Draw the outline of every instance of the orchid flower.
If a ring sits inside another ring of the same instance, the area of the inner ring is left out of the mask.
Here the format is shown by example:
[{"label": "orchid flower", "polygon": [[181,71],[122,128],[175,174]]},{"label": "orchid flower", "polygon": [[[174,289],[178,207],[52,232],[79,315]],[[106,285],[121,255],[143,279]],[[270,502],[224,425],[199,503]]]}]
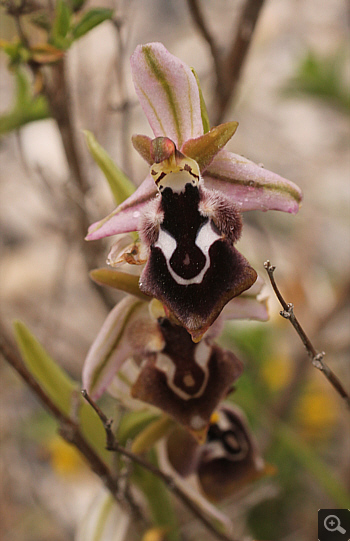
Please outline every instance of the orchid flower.
[{"label": "orchid flower", "polygon": [[[168,52],[161,42],[138,46],[131,58],[132,73],[136,91],[143,110],[148,119],[155,137],[168,137],[183,154],[197,161],[206,186],[219,191],[230,197],[231,201],[243,212],[251,210],[278,210],[294,214],[298,212],[302,197],[300,189],[293,183],[241,156],[222,149],[234,133],[237,126],[237,122],[229,122],[204,133],[200,95],[196,78],[190,68],[179,59]],[[102,220],[90,226],[86,240],[94,240],[125,232],[140,230],[142,211],[147,204],[157,193],[157,187],[149,173],[137,190],[108,216]],[[133,145],[150,165],[154,164],[150,151],[151,138],[141,135],[137,135],[133,137]]]},{"label": "orchid flower", "polygon": [[[264,297],[260,297],[262,285],[260,281],[238,299],[233,299],[222,312],[219,318],[201,342],[195,344],[185,329],[167,318],[161,304],[154,299],[147,301],[129,294],[111,311],[89,351],[83,369],[83,386],[94,399],[99,398],[106,389],[126,405],[136,409],[147,404],[167,413],[184,426],[201,442],[205,437],[212,413],[232,389],[233,384],[243,371],[243,365],[234,354],[218,346],[213,340],[220,334],[224,320],[244,317],[255,319],[266,320],[268,316]],[[234,309],[235,301],[239,305]]]},{"label": "orchid flower", "polygon": [[143,135],[134,135],[133,140],[134,147],[151,166],[149,174],[137,190],[106,218],[90,227],[87,239],[92,240],[127,232],[139,231],[141,239],[148,250],[148,258],[140,278],[140,288],[143,293],[161,301],[170,315],[191,334],[194,341],[199,341],[229,301],[251,287],[258,275],[234,246],[242,233],[241,212],[255,209],[266,210],[273,209],[296,213],[301,201],[301,191],[294,184],[237,155],[222,150],[237,128],[237,122],[225,123],[204,133],[205,110],[196,78],[190,68],[168,52],[161,43],[152,43],[137,47],[131,59],[132,73],[136,91],[155,136],[153,140]]},{"label": "orchid flower", "polygon": [[247,484],[273,471],[272,466],[266,464],[260,454],[244,413],[239,407],[223,402],[211,417],[210,424],[205,441],[201,446],[190,433],[177,424],[162,443],[160,455],[162,462],[163,469],[174,476],[174,472],[183,478],[191,479],[194,486],[198,486],[199,490],[211,501],[217,502],[226,498],[239,490]]}]

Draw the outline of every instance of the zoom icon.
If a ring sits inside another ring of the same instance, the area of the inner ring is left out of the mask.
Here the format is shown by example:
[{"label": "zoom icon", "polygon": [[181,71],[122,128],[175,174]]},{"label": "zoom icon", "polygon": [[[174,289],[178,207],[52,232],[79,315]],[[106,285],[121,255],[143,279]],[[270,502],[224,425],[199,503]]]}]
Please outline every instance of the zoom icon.
[{"label": "zoom icon", "polygon": [[318,541],[350,541],[350,510],[346,509],[320,509],[318,512]]}]

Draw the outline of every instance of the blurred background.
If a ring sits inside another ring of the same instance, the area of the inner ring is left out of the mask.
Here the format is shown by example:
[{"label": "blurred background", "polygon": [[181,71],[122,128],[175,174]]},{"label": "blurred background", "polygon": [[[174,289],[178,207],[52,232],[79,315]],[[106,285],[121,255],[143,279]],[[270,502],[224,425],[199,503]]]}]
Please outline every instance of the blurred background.
[{"label": "blurred background", "polygon": [[[79,173],[62,140],[62,129],[52,117],[21,125],[17,108],[20,82],[5,53],[0,55],[0,202],[1,250],[0,273],[1,316],[10,331],[13,319],[23,320],[61,366],[78,381],[86,352],[118,295],[97,290],[88,278],[88,268],[104,265],[110,241],[93,243],[86,248],[82,237],[86,223],[80,214],[83,206],[90,224],[115,208],[107,183],[87,151],[82,130],[88,129],[137,185],[146,175],[147,166],[133,149],[130,140],[132,133],[152,134],[138,103],[131,80],[129,58],[137,44],[160,40],[169,51],[196,69],[213,124],[219,115],[214,65],[209,45],[198,28],[186,0],[89,1],[84,8],[100,6],[114,8],[114,22],[107,20],[74,43],[65,56],[65,82]],[[245,232],[238,248],[268,283],[263,264],[268,258],[277,268],[275,277],[286,300],[294,303],[297,316],[318,351],[326,351],[326,361],[349,390],[350,204],[350,123],[349,4],[344,0],[265,0],[234,95],[221,120],[237,120],[240,126],[227,148],[299,184],[305,197],[299,214],[249,212],[244,214]],[[266,323],[236,322],[228,324],[221,340],[245,362],[245,370],[231,399],[246,411],[265,459],[276,468],[276,474],[249,486],[220,506],[237,524],[236,537],[274,541],[310,541],[317,538],[317,509],[345,507],[350,487],[350,450],[349,415],[344,404],[320,372],[312,367],[301,342],[290,324],[279,316],[279,306],[268,284],[270,321]],[[5,541],[70,541],[100,483],[73,448],[56,435],[56,425],[10,367],[1,361],[0,397],[1,403],[1,484],[0,537]],[[203,0],[198,4],[220,51],[230,47],[244,2],[233,0]],[[11,41],[19,34],[14,20],[1,5],[0,26],[2,40]],[[212,539],[186,514],[182,530],[187,539]],[[34,43],[43,41],[44,31],[23,16],[23,28]],[[28,70],[27,77],[37,90],[41,86]]]}]

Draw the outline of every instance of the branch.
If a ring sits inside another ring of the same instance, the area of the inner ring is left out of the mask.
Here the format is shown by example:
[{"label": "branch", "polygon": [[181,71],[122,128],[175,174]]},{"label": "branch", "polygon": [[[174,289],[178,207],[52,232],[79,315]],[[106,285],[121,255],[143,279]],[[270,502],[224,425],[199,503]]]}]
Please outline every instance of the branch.
[{"label": "branch", "polygon": [[208,44],[213,58],[216,77],[216,108],[214,121],[214,125],[218,125],[222,121],[229,106],[236,92],[241,70],[245,60],[253,35],[254,31],[264,0],[246,0],[239,19],[236,25],[237,30],[230,45],[226,51],[220,49],[220,48],[210,31],[204,16],[200,8],[199,0],[187,0],[191,16],[198,29]]},{"label": "branch", "polygon": [[[6,335],[6,331],[2,327],[0,322],[0,352],[6,361],[12,366],[40,400],[44,406],[56,419],[60,427],[59,431],[62,437],[77,447],[86,459],[94,472],[99,476],[113,496],[121,505],[127,502],[129,507],[139,520],[146,522],[130,496],[124,493],[124,499],[120,494],[118,481],[109,468],[87,441],[81,431],[79,425],[68,416],[61,412],[45,391],[38,383],[23,363],[18,354],[15,347]],[[219,541],[236,541],[231,537],[218,531],[208,518],[191,498],[177,486],[172,478],[147,461],[118,444],[111,428],[112,423],[86,393],[86,391],[81,391],[84,397],[94,409],[100,418],[105,428],[107,439],[107,449],[117,452],[143,467],[162,480],[173,493],[201,522]]]},{"label": "branch", "polygon": [[237,89],[237,85],[246,56],[248,52],[258,18],[265,0],[246,0],[241,15],[237,24],[237,31],[227,55],[224,68],[228,78],[227,87],[227,94],[224,101],[221,105],[222,109],[219,113],[222,118]]},{"label": "branch", "polygon": [[0,352],[8,363],[12,366],[40,400],[46,409],[53,415],[60,425],[60,432],[65,439],[76,446],[85,457],[93,470],[103,481],[114,497],[117,498],[118,490],[118,485],[108,467],[87,442],[82,434],[78,425],[67,416],[61,412],[44,390],[38,383],[23,363],[16,351],[14,346],[8,339],[2,330],[0,338]]},{"label": "branch", "polygon": [[91,399],[86,390],[82,390],[82,395],[94,409],[100,418],[106,432],[107,449],[119,453],[144,468],[163,481],[166,486],[218,540],[227,541],[238,541],[217,530],[211,521],[207,517],[193,500],[176,484],[173,478],[162,471],[151,463],[140,456],[129,451],[118,443],[111,428],[112,420],[108,419],[96,403]]},{"label": "branch", "polygon": [[210,48],[214,63],[214,65],[217,81],[217,87],[220,93],[222,87],[224,76],[223,72],[222,59],[222,55],[216,42],[214,38],[208,28],[206,21],[202,12],[200,8],[198,0],[187,0],[188,2],[189,10],[195,24],[205,40],[206,40]]},{"label": "branch", "polygon": [[350,406],[350,397],[339,379],[329,367],[324,362],[325,352],[318,353],[301,326],[294,313],[294,305],[286,302],[280,292],[274,278],[274,272],[276,267],[271,265],[269,261],[265,261],[264,266],[267,272],[274,291],[283,309],[280,313],[281,316],[290,321],[303,343],[312,362],[313,366],[322,372],[341,397],[346,401],[349,408]]},{"label": "branch", "polygon": [[120,494],[120,489],[118,481],[108,466],[101,458],[86,440],[79,426],[73,419],[66,415],[58,408],[45,391],[38,383],[26,367],[19,356],[13,343],[8,337],[5,329],[0,321],[0,353],[4,358],[16,371],[39,399],[43,405],[53,416],[59,424],[59,433],[65,440],[74,445],[80,451],[87,461],[92,469],[101,479],[114,498],[121,506],[127,504],[128,509],[132,512],[137,520],[146,524],[146,520],[142,515],[140,510],[130,496],[126,494]]}]

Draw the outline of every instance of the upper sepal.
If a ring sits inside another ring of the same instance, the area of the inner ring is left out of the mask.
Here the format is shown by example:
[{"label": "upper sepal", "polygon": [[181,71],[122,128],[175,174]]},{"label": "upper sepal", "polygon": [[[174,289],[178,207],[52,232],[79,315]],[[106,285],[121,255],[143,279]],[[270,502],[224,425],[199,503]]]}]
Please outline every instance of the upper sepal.
[{"label": "upper sepal", "polygon": [[195,77],[188,66],[179,59],[168,52],[166,48],[160,43],[151,43],[137,47],[130,60],[134,85],[142,107],[154,132],[155,136],[166,136],[176,143],[177,148],[181,148],[184,141],[197,137],[203,133],[203,129],[200,100],[198,86]]}]

